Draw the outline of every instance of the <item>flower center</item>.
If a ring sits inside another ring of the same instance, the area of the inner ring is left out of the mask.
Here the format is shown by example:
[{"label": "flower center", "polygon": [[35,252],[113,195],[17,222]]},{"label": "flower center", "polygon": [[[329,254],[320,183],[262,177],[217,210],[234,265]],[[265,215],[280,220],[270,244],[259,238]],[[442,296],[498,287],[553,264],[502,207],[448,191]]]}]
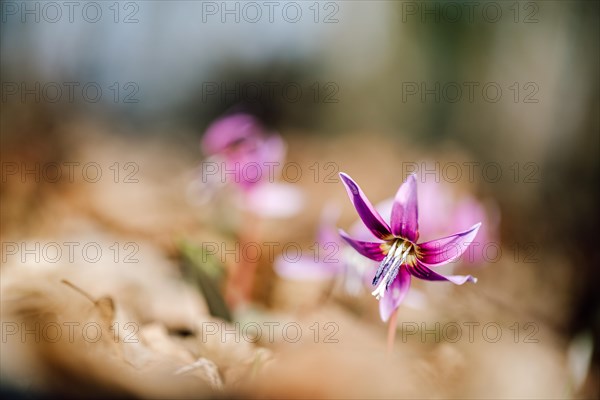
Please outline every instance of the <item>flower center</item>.
[{"label": "flower center", "polygon": [[407,240],[399,238],[395,238],[392,242],[388,252],[382,261],[377,271],[373,280],[373,285],[378,285],[372,293],[378,300],[383,298],[388,288],[397,276],[402,265],[407,264],[411,265],[415,263],[417,248],[413,243]]}]

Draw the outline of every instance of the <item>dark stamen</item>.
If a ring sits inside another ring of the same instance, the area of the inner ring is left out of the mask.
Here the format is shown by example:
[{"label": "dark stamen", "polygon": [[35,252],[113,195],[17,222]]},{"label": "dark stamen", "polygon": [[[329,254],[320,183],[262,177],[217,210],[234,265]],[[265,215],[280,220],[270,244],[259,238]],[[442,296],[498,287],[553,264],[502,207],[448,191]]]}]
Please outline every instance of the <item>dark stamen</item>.
[{"label": "dark stamen", "polygon": [[386,283],[386,289],[387,291],[390,285],[394,280],[397,276],[401,267],[401,265],[399,262],[398,265],[395,266],[390,275]]},{"label": "dark stamen", "polygon": [[372,282],[373,285],[377,285],[381,279],[382,275],[383,276],[384,272],[386,272],[389,265],[392,258],[393,257],[386,257],[380,264],[378,270],[377,270]]}]

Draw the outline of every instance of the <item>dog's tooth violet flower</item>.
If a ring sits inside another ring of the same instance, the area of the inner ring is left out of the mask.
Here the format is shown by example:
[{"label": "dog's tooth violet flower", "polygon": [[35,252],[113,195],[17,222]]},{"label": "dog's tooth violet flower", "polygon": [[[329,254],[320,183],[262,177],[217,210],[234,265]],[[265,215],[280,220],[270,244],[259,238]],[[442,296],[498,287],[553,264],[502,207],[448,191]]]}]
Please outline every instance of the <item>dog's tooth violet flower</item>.
[{"label": "dog's tooth violet flower", "polygon": [[238,208],[247,210],[262,217],[275,218],[288,218],[300,212],[304,204],[304,197],[301,191],[293,185],[277,181],[277,177],[285,160],[286,144],[283,138],[275,132],[270,131],[252,114],[238,113],[219,118],[207,128],[201,142],[201,147],[207,158],[203,166],[211,167],[201,169],[201,179],[197,179],[189,190],[192,195],[196,193],[200,204],[210,201],[225,184],[232,184],[237,189],[236,203]]},{"label": "dog's tooth violet flower", "polygon": [[282,137],[275,133],[269,132],[257,118],[248,114],[239,113],[223,117],[213,122],[206,130],[201,143],[201,148],[206,155],[222,161],[219,167],[219,178],[226,178],[244,191],[248,191],[265,182],[270,183],[268,179],[273,179],[268,168],[281,165],[285,158],[286,146]]},{"label": "dog's tooth violet flower", "polygon": [[468,281],[476,282],[476,278],[469,276],[446,276],[436,273],[432,269],[458,259],[473,240],[477,233],[481,223],[476,224],[466,231],[438,239],[418,244],[418,213],[416,179],[414,175],[410,175],[400,187],[394,199],[389,224],[385,221],[372,205],[358,185],[346,173],[339,173],[359,216],[365,225],[378,240],[374,242],[355,240],[340,229],[340,235],[356,250],[361,254],[380,263],[372,283],[376,288],[372,293],[380,302],[380,314],[383,321],[387,321],[392,313],[399,307],[409,288],[411,276],[430,281],[448,281],[461,285]]}]

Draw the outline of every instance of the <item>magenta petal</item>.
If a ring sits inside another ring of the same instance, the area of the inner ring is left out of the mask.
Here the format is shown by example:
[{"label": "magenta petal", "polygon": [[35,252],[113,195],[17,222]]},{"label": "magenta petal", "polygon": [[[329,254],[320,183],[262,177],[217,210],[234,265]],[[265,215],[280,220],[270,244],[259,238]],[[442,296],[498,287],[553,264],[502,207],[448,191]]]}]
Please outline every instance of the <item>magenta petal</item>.
[{"label": "magenta petal", "polygon": [[361,241],[350,238],[347,233],[340,229],[338,232],[343,239],[347,242],[357,251],[362,255],[366,257],[375,261],[382,261],[385,257],[381,247],[383,243]]},{"label": "magenta petal", "polygon": [[202,140],[201,146],[207,155],[211,155],[223,152],[230,146],[236,143],[247,139],[261,136],[263,132],[263,127],[257,118],[251,115],[239,113],[222,117],[215,121],[207,128]]},{"label": "magenta petal", "polygon": [[[350,227],[348,231],[353,238],[360,240],[370,241],[373,235],[365,225],[360,219],[357,219]],[[381,216],[389,218],[393,204],[393,196],[387,199],[374,205],[375,209]]]},{"label": "magenta petal", "polygon": [[411,174],[407,179],[400,187],[395,197],[391,215],[391,229],[394,236],[402,237],[414,242],[418,239],[418,217],[417,194],[417,185],[415,175]]},{"label": "magenta petal", "polygon": [[385,294],[379,301],[379,307],[381,319],[385,322],[389,319],[391,315],[400,305],[407,293],[410,286],[411,277],[404,266],[402,266],[398,274],[398,275],[390,285]]},{"label": "magenta petal", "polygon": [[478,223],[469,229],[465,231],[439,239],[434,240],[419,244],[419,248],[421,255],[419,258],[422,263],[428,266],[433,267],[445,264],[453,261],[459,258],[473,241],[482,223]]},{"label": "magenta petal", "polygon": [[288,279],[295,280],[326,280],[331,278],[341,271],[340,263],[315,262],[314,257],[303,257],[298,260],[287,260],[283,257],[278,257],[275,261],[273,267],[278,276]]},{"label": "magenta petal", "polygon": [[347,190],[349,196],[360,217],[369,230],[378,238],[384,240],[389,239],[391,235],[391,231],[389,226],[375,209],[357,184],[346,174],[342,172],[340,176]]},{"label": "magenta petal", "polygon": [[461,285],[468,281],[475,283],[478,282],[476,278],[470,275],[465,276],[459,275],[444,276],[435,272],[419,261],[417,261],[416,265],[409,267],[408,269],[411,275],[417,278],[430,281],[449,281],[457,285]]}]

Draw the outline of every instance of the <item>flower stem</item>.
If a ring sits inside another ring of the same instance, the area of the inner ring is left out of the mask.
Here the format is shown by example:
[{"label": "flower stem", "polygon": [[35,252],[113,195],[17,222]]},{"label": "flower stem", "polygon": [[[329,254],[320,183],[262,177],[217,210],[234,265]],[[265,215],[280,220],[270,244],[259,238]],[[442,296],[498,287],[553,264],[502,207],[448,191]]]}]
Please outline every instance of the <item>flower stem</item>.
[{"label": "flower stem", "polygon": [[396,308],[392,313],[391,317],[390,318],[388,327],[387,346],[387,350],[388,354],[391,354],[393,350],[395,339],[397,328],[397,324],[398,308]]},{"label": "flower stem", "polygon": [[330,300],[332,297],[334,289],[336,284],[336,280],[335,279],[331,279],[331,281],[327,283],[327,285],[321,295],[320,298],[319,304],[323,304]]},{"label": "flower stem", "polygon": [[[252,289],[253,289],[258,265],[257,260],[247,260],[242,253],[240,261],[234,268],[228,280],[227,295],[228,303],[231,308],[235,308],[250,301],[252,296]],[[240,247],[243,248],[250,243],[254,243],[259,236],[259,219],[247,211],[245,216],[240,239]]]}]

